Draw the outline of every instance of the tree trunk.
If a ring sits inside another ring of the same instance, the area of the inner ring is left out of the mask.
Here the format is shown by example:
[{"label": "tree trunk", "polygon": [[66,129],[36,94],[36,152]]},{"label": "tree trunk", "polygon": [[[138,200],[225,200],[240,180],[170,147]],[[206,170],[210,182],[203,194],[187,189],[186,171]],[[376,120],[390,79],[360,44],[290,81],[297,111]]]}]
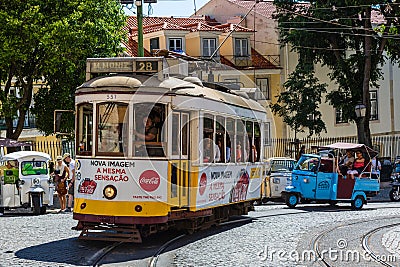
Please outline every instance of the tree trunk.
[{"label": "tree trunk", "polygon": [[362,91],[362,102],[366,108],[366,113],[364,118],[359,119],[359,122],[357,122],[358,142],[366,145],[372,147],[371,135],[370,130],[369,124],[371,111],[369,91],[370,80],[371,76],[372,60],[372,36],[368,33],[372,32],[372,27],[370,19],[371,17],[371,7],[367,7],[365,11],[365,26],[364,24],[365,30],[365,46],[364,48],[365,56],[364,75]]},{"label": "tree trunk", "polygon": [[17,105],[19,113],[16,127],[14,130],[13,125],[13,119],[15,119],[11,116],[7,116],[5,117],[6,127],[6,137],[12,139],[17,140],[22,132],[24,125],[25,120],[25,116],[27,112],[29,109],[33,94],[33,80],[28,78],[28,82],[23,84],[23,95],[20,101]]}]

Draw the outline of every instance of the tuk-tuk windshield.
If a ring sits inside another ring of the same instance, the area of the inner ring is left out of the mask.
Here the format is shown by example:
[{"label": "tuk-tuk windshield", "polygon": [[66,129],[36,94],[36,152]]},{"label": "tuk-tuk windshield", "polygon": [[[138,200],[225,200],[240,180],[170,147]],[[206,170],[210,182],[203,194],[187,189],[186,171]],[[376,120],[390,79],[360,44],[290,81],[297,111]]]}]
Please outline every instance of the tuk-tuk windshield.
[{"label": "tuk-tuk windshield", "polygon": [[23,176],[35,175],[39,175],[48,174],[48,172],[47,163],[44,161],[23,161],[21,164],[21,172]]},{"label": "tuk-tuk windshield", "polygon": [[302,155],[297,164],[295,167],[295,170],[314,171],[316,171],[318,167],[320,159],[318,157],[307,155]]},{"label": "tuk-tuk windshield", "polygon": [[270,169],[271,173],[280,172],[290,172],[293,170],[295,162],[294,160],[273,160],[271,163]]}]

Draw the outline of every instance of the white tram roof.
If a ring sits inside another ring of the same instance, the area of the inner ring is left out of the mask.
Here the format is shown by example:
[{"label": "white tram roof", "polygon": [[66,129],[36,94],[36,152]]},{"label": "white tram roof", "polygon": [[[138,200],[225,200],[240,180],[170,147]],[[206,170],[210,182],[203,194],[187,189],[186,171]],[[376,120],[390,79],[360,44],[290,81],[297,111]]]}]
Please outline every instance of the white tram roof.
[{"label": "white tram roof", "polygon": [[41,160],[50,160],[51,158],[51,156],[49,154],[41,152],[35,151],[17,151],[19,152],[8,153],[10,154],[5,155],[0,159],[4,161],[9,160],[16,160],[20,161],[24,159],[30,160],[34,159]]},{"label": "white tram roof", "polygon": [[120,91],[130,93],[140,90],[144,92],[164,94],[173,93],[177,95],[200,97],[232,105],[234,105],[257,111],[265,112],[265,108],[258,102],[248,98],[248,97],[245,93],[238,90],[230,90],[226,87],[224,91],[203,86],[202,82],[198,78],[192,77],[188,77],[183,80],[178,78],[172,77],[167,78],[161,81],[154,77],[149,78],[148,76],[140,75],[136,77],[116,75],[118,76],[113,76],[99,77],[91,80],[78,87],[76,94],[84,93],[89,94],[99,91],[107,92],[112,91]]}]

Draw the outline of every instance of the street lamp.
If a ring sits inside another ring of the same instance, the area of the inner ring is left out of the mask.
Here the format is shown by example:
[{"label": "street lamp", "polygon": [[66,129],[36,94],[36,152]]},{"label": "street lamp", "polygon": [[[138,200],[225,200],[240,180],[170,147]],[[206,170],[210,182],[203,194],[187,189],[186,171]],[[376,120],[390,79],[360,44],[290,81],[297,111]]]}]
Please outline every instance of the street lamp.
[{"label": "street lamp", "polygon": [[362,118],[365,117],[366,111],[366,106],[364,104],[360,103],[356,105],[355,108],[356,117],[358,118]]}]

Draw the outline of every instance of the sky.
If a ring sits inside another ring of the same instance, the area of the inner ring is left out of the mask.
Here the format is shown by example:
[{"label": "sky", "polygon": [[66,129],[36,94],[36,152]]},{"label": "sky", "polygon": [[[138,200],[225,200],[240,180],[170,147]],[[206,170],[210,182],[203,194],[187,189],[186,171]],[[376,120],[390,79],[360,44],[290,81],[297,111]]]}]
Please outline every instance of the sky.
[{"label": "sky", "polygon": [[[188,17],[195,13],[195,6],[198,11],[203,5],[210,0],[157,0],[157,3],[151,4],[152,14],[149,16],[166,16],[171,17],[169,16],[180,17]],[[128,15],[137,15],[133,12],[136,12],[136,7],[131,5],[130,5],[131,9],[125,8],[125,13]],[[148,15],[148,8],[149,4],[143,4],[143,15],[146,16]]]}]

